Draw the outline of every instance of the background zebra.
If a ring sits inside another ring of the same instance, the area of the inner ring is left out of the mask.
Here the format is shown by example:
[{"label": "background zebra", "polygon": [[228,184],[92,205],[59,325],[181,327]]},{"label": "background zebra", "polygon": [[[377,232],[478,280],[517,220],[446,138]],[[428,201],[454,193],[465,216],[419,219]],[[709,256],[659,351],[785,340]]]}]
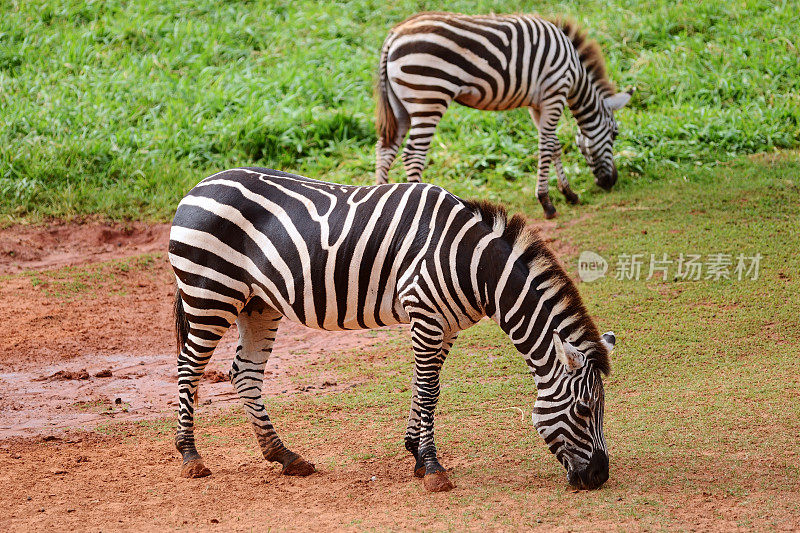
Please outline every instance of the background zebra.
[{"label": "background zebra", "polygon": [[559,189],[571,204],[580,200],[570,188],[561,163],[561,146],[556,135],[556,126],[565,105],[569,106],[579,126],[576,142],[593,172],[597,184],[608,191],[618,178],[611,148],[618,130],[612,113],[629,102],[630,93],[617,93],[606,75],[604,59],[597,43],[587,38],[577,25],[563,20],[548,20],[534,15],[472,16],[450,13],[420,13],[393,27],[383,44],[379,69],[377,116],[376,121],[379,139],[376,148],[376,183],[386,183],[389,169],[406,134],[409,138],[402,155],[409,182],[419,181],[436,126],[452,101],[480,110],[506,110],[527,106],[539,133],[539,158],[537,194],[547,219],[557,215],[548,193],[548,178],[551,161],[555,165]]},{"label": "background zebra", "polygon": [[193,406],[198,382],[221,336],[236,321],[241,338],[229,376],[244,403],[265,459],[282,463],[284,474],[309,475],[315,467],[283,446],[265,410],[261,394],[265,368],[281,317],[324,330],[374,328],[390,324],[411,323],[414,365],[411,407],[404,445],[416,458],[414,471],[431,491],[449,490],[453,486],[438,461],[434,441],[434,412],[439,394],[439,372],[458,333],[488,314],[510,337],[533,373],[539,390],[534,410],[534,423],[556,457],[565,466],[570,484],[591,488],[600,486],[608,477],[608,461],[602,427],[604,399],[601,375],[608,372],[613,335],[599,336],[573,285],[543,241],[525,229],[522,216],[507,217],[501,206],[463,201],[437,186],[411,183],[364,187],[336,185],[267,169],[247,168],[220,172],[200,182],[179,204],[170,234],[169,257],[177,279],[176,318],[179,346],[179,424],[175,443],[183,458],[183,476],[196,477],[210,474],[196,451],[193,434]]}]

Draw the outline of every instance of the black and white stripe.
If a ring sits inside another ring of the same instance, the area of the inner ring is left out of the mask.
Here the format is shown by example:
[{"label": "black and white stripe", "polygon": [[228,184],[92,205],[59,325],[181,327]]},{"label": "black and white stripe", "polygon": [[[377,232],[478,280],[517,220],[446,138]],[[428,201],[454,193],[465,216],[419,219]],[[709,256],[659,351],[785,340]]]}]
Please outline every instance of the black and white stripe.
[{"label": "black and white stripe", "polygon": [[561,163],[561,146],[556,135],[556,126],[565,106],[569,106],[579,125],[578,146],[592,169],[598,186],[609,190],[618,178],[611,148],[618,129],[612,113],[629,102],[630,93],[615,93],[605,74],[604,61],[596,43],[587,39],[575,24],[559,20],[551,21],[534,15],[472,16],[450,13],[421,13],[406,20],[392,29],[383,46],[379,67],[377,121],[379,137],[376,149],[376,183],[386,183],[389,169],[406,134],[408,138],[402,157],[409,181],[419,181],[435,128],[452,101],[481,110],[504,110],[527,107],[539,133],[539,162],[537,194],[548,219],[556,215],[548,194],[549,166],[554,163],[560,189],[570,203],[579,199],[570,188]]},{"label": "black and white stripe", "polygon": [[450,485],[436,457],[434,441],[434,413],[439,394],[439,372],[458,333],[487,315],[493,318],[510,337],[533,372],[539,389],[534,423],[568,472],[586,486],[598,486],[586,472],[594,456],[606,456],[602,430],[602,374],[608,372],[608,346],[599,336],[568,276],[541,240],[525,228],[521,216],[507,217],[503,208],[486,203],[465,202],[436,185],[411,183],[363,187],[336,185],[259,167],[223,171],[200,182],[180,203],[171,229],[169,255],[177,280],[176,310],[179,342],[179,424],[176,443],[184,458],[184,475],[208,475],[193,444],[193,405],[198,382],[221,336],[236,321],[241,336],[230,376],[253,424],[265,459],[282,462],[286,474],[310,474],[314,467],[284,446],[266,414],[261,394],[263,375],[281,317],[323,330],[365,329],[400,323],[410,323],[415,365],[406,446],[416,457],[415,474],[424,475],[429,490],[446,490]]}]

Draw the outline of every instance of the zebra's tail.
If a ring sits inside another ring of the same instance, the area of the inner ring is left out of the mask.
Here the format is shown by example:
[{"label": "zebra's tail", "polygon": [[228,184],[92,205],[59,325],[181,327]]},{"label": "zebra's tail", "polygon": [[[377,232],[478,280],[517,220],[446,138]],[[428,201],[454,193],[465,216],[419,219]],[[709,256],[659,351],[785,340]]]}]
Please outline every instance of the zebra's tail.
[{"label": "zebra's tail", "polygon": [[177,350],[179,356],[184,344],[188,338],[189,326],[183,307],[182,300],[180,294],[180,290],[176,289],[174,304],[174,313]]},{"label": "zebra's tail", "polygon": [[[176,288],[174,303],[174,313],[176,340],[178,358],[188,337],[189,326],[183,306],[182,300],[180,294],[180,290]],[[200,396],[199,383],[194,395],[194,404],[195,406],[199,405],[199,400]]]},{"label": "zebra's tail", "polygon": [[394,34],[390,33],[386,39],[382,48],[379,69],[379,75],[375,90],[377,98],[376,115],[376,129],[379,137],[384,146],[390,145],[394,142],[398,129],[398,123],[397,118],[391,106],[389,98],[389,91],[391,91],[388,81],[387,68],[389,48],[393,40]]}]

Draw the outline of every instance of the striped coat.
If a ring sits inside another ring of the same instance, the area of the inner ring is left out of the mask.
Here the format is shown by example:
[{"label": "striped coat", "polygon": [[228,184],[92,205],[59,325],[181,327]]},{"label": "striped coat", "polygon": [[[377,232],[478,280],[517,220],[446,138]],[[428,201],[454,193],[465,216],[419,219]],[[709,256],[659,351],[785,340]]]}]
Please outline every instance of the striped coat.
[{"label": "striped coat", "polygon": [[[322,330],[364,329],[399,323],[410,324],[415,365],[406,446],[416,459],[415,474],[424,477],[428,490],[446,490],[452,486],[437,459],[432,422],[439,393],[439,372],[458,333],[487,315],[496,320],[521,352],[540,386],[535,412],[535,425],[578,486],[598,486],[606,479],[608,466],[602,431],[602,374],[608,371],[609,338],[599,336],[568,276],[539,238],[525,229],[522,217],[508,218],[501,207],[467,202],[434,185],[410,183],[365,187],[326,183],[268,169],[248,168],[224,171],[200,182],[179,204],[171,229],[169,255],[177,280],[176,321],[179,343],[179,427],[175,442],[184,459],[184,476],[208,475],[194,444],[193,407],[198,381],[220,338],[235,321],[241,338],[230,376],[251,420],[265,458],[282,464],[284,474],[310,475],[315,467],[284,446],[264,409],[261,391],[265,366],[282,317]],[[564,395],[565,386],[576,393]]]},{"label": "striped coat", "polygon": [[547,193],[550,163],[555,166],[559,188],[569,202],[575,203],[579,198],[570,188],[561,163],[561,146],[556,135],[556,126],[565,106],[569,106],[579,126],[577,143],[594,173],[598,185],[609,190],[618,178],[611,148],[618,129],[612,113],[629,102],[630,93],[617,93],[606,75],[604,61],[599,47],[574,24],[561,20],[550,20],[533,15],[508,15],[470,16],[452,13],[422,13],[411,17],[393,28],[384,42],[380,60],[377,90],[377,126],[379,138],[376,149],[376,183],[386,183],[389,169],[406,134],[409,138],[402,154],[408,181],[419,181],[436,126],[452,102],[483,110],[504,110],[527,107],[539,133],[539,162],[537,194],[548,219],[557,214]]}]

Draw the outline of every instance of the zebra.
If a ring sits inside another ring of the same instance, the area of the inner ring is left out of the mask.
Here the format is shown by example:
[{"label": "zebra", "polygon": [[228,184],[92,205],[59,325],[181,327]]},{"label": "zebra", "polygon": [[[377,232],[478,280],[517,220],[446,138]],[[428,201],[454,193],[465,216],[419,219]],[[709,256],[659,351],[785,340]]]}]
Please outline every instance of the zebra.
[{"label": "zebra", "polygon": [[245,407],[265,460],[281,463],[283,474],[306,476],[315,472],[315,466],[283,444],[265,410],[261,392],[264,370],[282,317],[321,330],[369,329],[395,324],[410,324],[414,364],[405,446],[415,459],[414,473],[429,491],[445,491],[454,487],[438,459],[434,438],[434,414],[440,390],[439,372],[459,332],[487,316],[495,320],[520,351],[539,388],[532,416],[535,427],[567,472],[568,482],[577,487],[598,488],[608,477],[608,459],[602,426],[604,405],[603,376],[610,371],[609,355],[616,340],[611,332],[600,337],[569,277],[539,236],[526,228],[522,215],[508,216],[503,206],[461,199],[435,185],[422,183],[350,186],[323,182],[270,169],[249,167],[222,171],[201,181],[179,202],[170,233],[169,260],[176,276],[175,318],[178,343],[178,426],[175,443],[182,456],[182,476],[199,477],[211,474],[196,450],[193,428],[193,411],[198,382],[222,335],[235,321],[240,338],[229,376]]},{"label": "zebra", "polygon": [[579,125],[576,143],[593,172],[598,186],[609,191],[618,178],[612,148],[619,129],[612,113],[629,103],[632,92],[617,92],[607,76],[603,57],[599,47],[577,24],[561,19],[549,20],[536,15],[497,15],[471,16],[453,13],[427,12],[412,16],[392,29],[383,44],[378,72],[376,118],[378,141],[376,147],[376,184],[387,183],[388,172],[406,135],[408,139],[402,155],[408,182],[420,181],[434,130],[452,101],[480,110],[509,110],[526,106],[539,134],[539,161],[537,179],[537,196],[547,219],[557,216],[548,192],[549,167],[554,164],[559,189],[569,203],[579,203],[579,197],[571,189],[561,162],[561,147],[555,129],[566,104]]}]

